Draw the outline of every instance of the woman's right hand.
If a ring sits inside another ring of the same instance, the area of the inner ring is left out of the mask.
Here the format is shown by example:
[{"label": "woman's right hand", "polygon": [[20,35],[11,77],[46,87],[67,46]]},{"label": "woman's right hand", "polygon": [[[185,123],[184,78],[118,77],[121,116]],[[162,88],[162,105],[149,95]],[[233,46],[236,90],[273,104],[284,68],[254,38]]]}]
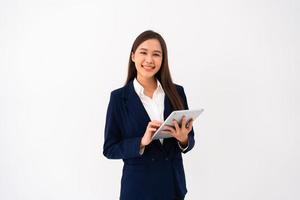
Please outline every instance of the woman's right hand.
[{"label": "woman's right hand", "polygon": [[160,126],[161,126],[162,122],[155,120],[151,121],[150,121],[147,126],[146,130],[143,137],[142,136],[141,144],[141,148],[145,147],[147,145],[152,141],[152,137],[153,135]]}]

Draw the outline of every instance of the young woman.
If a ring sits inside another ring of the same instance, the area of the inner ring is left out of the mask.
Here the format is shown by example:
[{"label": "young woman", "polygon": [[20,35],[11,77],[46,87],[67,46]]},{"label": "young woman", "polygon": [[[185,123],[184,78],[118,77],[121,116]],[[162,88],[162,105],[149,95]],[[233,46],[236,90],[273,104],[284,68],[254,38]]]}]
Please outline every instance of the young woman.
[{"label": "young woman", "polygon": [[150,30],[142,33],[135,40],[132,47],[129,58],[128,74],[126,84],[121,88],[112,91],[106,117],[105,134],[105,139],[103,149],[103,155],[110,159],[123,159],[124,164],[121,182],[120,200],[173,200],[184,199],[187,192],[182,157],[182,153],[186,153],[192,149],[194,145],[194,134],[192,126],[193,121],[187,121],[184,116],[180,125],[174,120],[174,127],[169,126],[163,129],[174,137],[156,140],[151,139],[156,130],[173,110],[189,109],[183,87],[175,84],[172,81],[169,69],[166,43],[160,34]]}]

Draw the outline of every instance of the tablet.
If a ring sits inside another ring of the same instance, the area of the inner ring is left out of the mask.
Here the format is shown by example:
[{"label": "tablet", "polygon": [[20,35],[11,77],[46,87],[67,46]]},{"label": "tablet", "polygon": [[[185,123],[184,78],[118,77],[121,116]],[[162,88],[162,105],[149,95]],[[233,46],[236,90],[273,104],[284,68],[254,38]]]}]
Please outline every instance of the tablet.
[{"label": "tablet", "polygon": [[163,123],[157,130],[152,137],[152,140],[167,138],[173,137],[170,134],[162,132],[165,125],[169,125],[174,127],[174,125],[172,122],[173,118],[174,119],[179,123],[177,124],[181,125],[181,121],[183,116],[186,116],[187,121],[193,119],[193,121],[202,113],[204,109],[199,109],[201,110],[177,110],[172,112]]}]

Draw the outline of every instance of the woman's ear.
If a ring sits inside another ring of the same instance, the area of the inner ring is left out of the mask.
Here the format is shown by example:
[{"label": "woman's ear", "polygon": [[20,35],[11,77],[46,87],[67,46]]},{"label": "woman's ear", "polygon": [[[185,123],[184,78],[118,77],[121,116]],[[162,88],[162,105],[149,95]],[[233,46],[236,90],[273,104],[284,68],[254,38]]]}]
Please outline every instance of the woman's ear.
[{"label": "woman's ear", "polygon": [[131,52],[131,58],[132,62],[135,62],[134,58],[134,54],[135,53]]}]

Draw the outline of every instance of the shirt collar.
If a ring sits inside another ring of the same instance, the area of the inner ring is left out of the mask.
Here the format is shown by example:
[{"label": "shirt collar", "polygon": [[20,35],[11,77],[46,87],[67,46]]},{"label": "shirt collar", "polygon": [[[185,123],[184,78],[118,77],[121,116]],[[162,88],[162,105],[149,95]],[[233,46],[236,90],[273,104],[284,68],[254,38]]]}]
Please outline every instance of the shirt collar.
[{"label": "shirt collar", "polygon": [[[142,95],[144,95],[144,87],[138,82],[136,78],[135,78],[133,82],[134,88],[137,94]],[[155,91],[158,90],[162,92],[163,94],[164,92],[162,86],[158,80],[159,79],[155,79],[157,80],[157,87]]]}]

